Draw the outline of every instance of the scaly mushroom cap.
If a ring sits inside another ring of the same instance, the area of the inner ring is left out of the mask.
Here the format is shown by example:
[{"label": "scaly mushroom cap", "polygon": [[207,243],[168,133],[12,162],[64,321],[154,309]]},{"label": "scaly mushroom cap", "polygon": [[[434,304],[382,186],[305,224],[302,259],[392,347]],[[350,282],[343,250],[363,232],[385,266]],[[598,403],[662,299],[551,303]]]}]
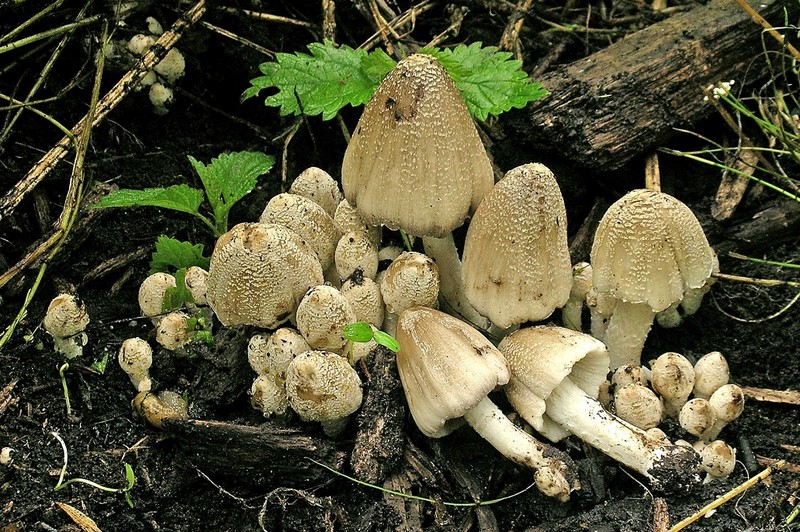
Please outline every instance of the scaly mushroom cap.
[{"label": "scaly mushroom cap", "polygon": [[150,391],[152,384],[149,374],[149,370],[152,365],[152,349],[146,340],[136,337],[126,339],[122,344],[118,353],[118,362],[121,368],[129,377],[137,391]]},{"label": "scaly mushroom cap", "polygon": [[290,187],[289,192],[295,194],[306,197],[322,207],[328,215],[333,219],[338,205],[342,200],[343,196],[336,182],[328,173],[321,169],[316,167],[309,167],[297,176]]},{"label": "scaly mushroom cap", "polygon": [[356,321],[355,314],[349,302],[338,289],[328,285],[319,285],[310,289],[303,298],[297,308],[296,317],[297,328],[306,340],[311,348],[315,349],[340,352],[348,342],[343,336],[344,327]]},{"label": "scaly mushroom cap", "polygon": [[283,226],[274,224],[244,223],[237,225],[218,239],[211,260],[207,282],[207,300],[220,321],[227,326],[249,324],[269,329],[274,328],[287,320],[308,289],[323,282],[322,268],[316,254],[297,234]]},{"label": "scaly mushroom cap", "polygon": [[375,281],[367,277],[356,275],[346,281],[342,286],[340,291],[350,304],[355,314],[356,321],[361,322],[368,322],[373,326],[379,328],[384,320],[384,303],[380,288]]},{"label": "scaly mushroom cap", "polygon": [[287,369],[286,388],[289,404],[296,413],[305,421],[332,421],[346,417],[360,407],[362,400],[361,382],[358,375],[345,358],[337,354],[323,351],[307,351],[294,359]]},{"label": "scaly mushroom cap", "polygon": [[306,241],[316,253],[324,271],[333,264],[336,246],[341,236],[331,216],[327,214],[323,208],[308,198],[295,194],[283,193],[275,196],[270,200],[261,215],[258,222],[265,223],[272,223],[282,225],[293,231]]},{"label": "scaly mushroom cap", "polygon": [[510,371],[514,377],[505,388],[509,400],[524,419],[545,436],[555,442],[569,434],[545,414],[546,406],[545,402],[555,388],[567,377],[590,397],[596,398],[609,370],[609,356],[603,343],[589,336],[566,328],[547,326],[537,326],[518,330],[503,339],[498,347],[507,360]]},{"label": "scaly mushroom cap", "polygon": [[699,288],[705,285],[711,275],[715,259],[701,226],[691,210],[678,200],[664,193],[651,190],[640,189],[629,192],[610,207],[599,223],[591,251],[591,262],[593,269],[593,286],[596,291],[612,295],[616,298],[631,303],[646,303],[655,312],[662,311],[682,300],[686,290]]},{"label": "scaly mushroom cap", "polygon": [[512,325],[528,321],[541,321],[567,302],[572,286],[572,270],[567,242],[566,213],[564,202],[555,178],[547,167],[538,163],[524,165],[511,170],[495,186],[478,208],[470,223],[463,251],[463,271],[466,294],[471,304],[498,327],[505,329]]},{"label": "scaly mushroom cap", "polygon": [[194,301],[197,305],[206,305],[207,303],[206,297],[208,272],[204,269],[197,266],[191,266],[186,271],[184,283],[191,294]]},{"label": "scaly mushroom cap", "polygon": [[509,376],[508,369],[502,355],[493,344],[472,327],[452,316],[427,307],[414,307],[403,312],[398,319],[396,337],[400,345],[400,350],[397,354],[397,366],[411,413],[419,429],[427,436],[436,438],[445,436],[457,426],[447,422],[461,417],[475,406],[497,387],[507,383]]},{"label": "scaly mushroom cap", "polygon": [[393,229],[401,228],[413,235],[442,237],[463,223],[469,212],[474,210],[493,185],[494,179],[490,162],[469,112],[454,83],[442,65],[430,55],[414,54],[403,60],[383,80],[367,105],[348,145],[342,167],[342,183],[346,200],[358,209],[369,225],[383,224]]},{"label": "scaly mushroom cap", "polygon": [[50,303],[43,321],[43,326],[48,333],[55,338],[68,338],[84,331],[89,323],[90,319],[82,301],[73,295],[64,293],[57,295]]},{"label": "scaly mushroom cap", "polygon": [[378,266],[378,247],[366,232],[360,231],[352,231],[343,235],[336,246],[335,255],[335,265],[340,279],[346,279],[359,269],[364,277],[374,279],[377,274]]},{"label": "scaly mushroom cap", "polygon": [[151,317],[156,316],[162,313],[162,304],[164,296],[168,288],[174,288],[176,285],[176,280],[173,275],[163,272],[157,272],[150,275],[143,280],[138,291],[138,301],[140,309],[145,316]]},{"label": "scaly mushroom cap", "polygon": [[431,258],[426,255],[416,252],[402,252],[392,263],[387,270],[380,284],[380,290],[388,311],[398,314],[404,310],[414,306],[432,306],[436,303],[439,290],[439,274],[437,266]]}]

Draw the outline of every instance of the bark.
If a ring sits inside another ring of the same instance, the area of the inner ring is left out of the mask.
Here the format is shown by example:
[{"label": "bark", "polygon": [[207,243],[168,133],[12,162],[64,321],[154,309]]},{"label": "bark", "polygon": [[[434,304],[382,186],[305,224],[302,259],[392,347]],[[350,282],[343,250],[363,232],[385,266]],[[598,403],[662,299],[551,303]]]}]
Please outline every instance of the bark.
[{"label": "bark", "polygon": [[[739,87],[756,81],[767,74],[767,64],[763,57],[764,47],[775,48],[776,43],[732,0],[714,0],[705,5],[654,24],[594,54],[550,73],[538,80],[550,93],[547,97],[504,118],[509,136],[518,138],[530,148],[556,152],[576,165],[600,171],[614,170],[636,157],[664,143],[676,127],[687,128],[712,112],[714,107],[703,101],[702,88],[719,81],[735,79]],[[796,20],[800,11],[800,2],[747,1],[775,26],[782,26],[785,14],[788,20]]]}]

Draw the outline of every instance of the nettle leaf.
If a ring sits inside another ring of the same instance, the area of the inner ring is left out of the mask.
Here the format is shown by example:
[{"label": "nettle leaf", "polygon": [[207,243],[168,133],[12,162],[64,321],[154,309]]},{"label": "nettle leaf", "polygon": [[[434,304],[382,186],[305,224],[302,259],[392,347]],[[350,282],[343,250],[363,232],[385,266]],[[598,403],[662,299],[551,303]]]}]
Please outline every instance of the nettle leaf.
[{"label": "nettle leaf", "polygon": [[250,192],[256,187],[258,178],[269,171],[275,163],[274,157],[258,152],[248,152],[244,151],[222,154],[206,165],[190,156],[188,158],[200,177],[206,191],[207,196],[215,212],[222,206],[229,208]]},{"label": "nettle leaf", "polygon": [[548,92],[539,84],[531,82],[525,72],[521,69],[522,63],[514,59],[510,52],[501,52],[495,47],[483,47],[479,41],[470,45],[459,45],[453,49],[440,50],[436,49],[423,49],[419,53],[427,53],[436,57],[448,71],[462,95],[472,116],[480,120],[486,120],[489,115],[498,115],[511,109],[525,107],[528,103],[544,97]]},{"label": "nettle leaf", "polygon": [[367,103],[383,77],[395,66],[395,62],[383,51],[377,50],[369,53],[343,45],[338,47],[329,41],[307,45],[311,55],[299,52],[294,54],[278,53],[275,62],[261,63],[260,68],[263,76],[251,80],[251,87],[244,92],[243,99],[253,97],[265,89],[277,88],[278,92],[267,97],[264,104],[271,107],[280,107],[280,115],[301,114],[312,116],[321,114],[324,121],[333,118],[341,108],[350,105],[356,107]]},{"label": "nettle leaf", "polygon": [[147,206],[164,208],[196,215],[199,211],[199,207],[203,200],[203,191],[184,184],[170,186],[166,188],[149,188],[141,190],[129,189],[121,189],[108,194],[98,202],[92,205],[92,208],[133,207]]},{"label": "nettle leaf", "polygon": [[162,312],[167,312],[181,308],[186,304],[195,304],[194,299],[185,283],[186,268],[182,268],[176,271],[175,276],[176,286],[167,288],[164,293],[161,308]]},{"label": "nettle leaf", "polygon": [[192,266],[198,266],[207,270],[209,267],[209,259],[203,256],[203,245],[182,241],[163,235],[158,237],[155,245],[156,249],[151,258],[150,269],[150,273],[163,272],[168,272],[188,268]]}]

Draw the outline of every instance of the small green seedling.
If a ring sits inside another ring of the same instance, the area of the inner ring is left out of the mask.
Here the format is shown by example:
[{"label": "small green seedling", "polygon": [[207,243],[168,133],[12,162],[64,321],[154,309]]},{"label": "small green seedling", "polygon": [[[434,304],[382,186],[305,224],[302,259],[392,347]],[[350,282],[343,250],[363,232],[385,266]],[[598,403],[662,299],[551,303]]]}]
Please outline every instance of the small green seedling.
[{"label": "small green seedling", "polygon": [[71,404],[69,395],[69,391],[66,379],[65,373],[69,368],[69,364],[65,362],[59,369],[59,374],[62,385],[64,399],[65,399],[67,417],[70,418],[72,415]]},{"label": "small green seedling", "polygon": [[90,367],[97,372],[102,375],[105,373],[109,359],[108,352],[102,358],[97,360],[92,363]]},{"label": "small green seedling", "polygon": [[[400,350],[400,346],[397,340],[391,335],[383,331],[377,330],[373,330],[372,326],[366,322],[355,322],[344,327],[343,332],[343,337],[351,342],[366,343],[373,340],[378,344],[387,348],[396,354]],[[350,349],[352,352],[352,343]]]},{"label": "small green seedling", "polygon": [[[311,54],[297,53],[278,53],[274,62],[262,63],[259,67],[263,75],[251,80],[251,85],[242,95],[243,100],[256,96],[263,90],[278,88],[278,92],[267,97],[264,104],[270,107],[279,107],[281,115],[321,115],[325,121],[334,118],[340,109],[348,105],[356,107],[366,104],[384,77],[396,66],[396,62],[380,49],[369,52],[326,41],[307,45]],[[547,92],[540,84],[531,82],[521,67],[523,63],[514,59],[512,53],[499,51],[496,47],[483,47],[479,41],[470,45],[459,45],[452,49],[425,48],[417,52],[435,56],[440,61],[453,79],[473,117],[485,121],[489,115],[498,115],[513,108],[520,108],[545,96]]]},{"label": "small green seedling", "polygon": [[86,479],[77,477],[64,481],[68,464],[68,453],[66,444],[57,432],[51,432],[51,435],[60,443],[63,453],[63,463],[56,486],[54,487],[54,491],[59,491],[74,483],[80,483],[85,484],[100,490],[112,493],[122,493],[126,501],[130,508],[134,508],[134,504],[130,494],[135,484],[135,475],[132,466],[127,463],[124,464],[125,468],[126,486],[122,488],[111,488]]},{"label": "small green seedling", "polygon": [[[194,215],[217,237],[227,231],[229,210],[241,199],[255,188],[259,176],[268,172],[274,164],[275,158],[259,152],[234,152],[221,155],[206,165],[190,156],[189,160],[201,179],[204,191],[185,184],[173,185],[167,188],[129,189],[121,189],[109,194],[91,207],[95,208],[123,208],[147,206],[165,208]],[[209,207],[209,216],[199,211],[205,197]]]}]

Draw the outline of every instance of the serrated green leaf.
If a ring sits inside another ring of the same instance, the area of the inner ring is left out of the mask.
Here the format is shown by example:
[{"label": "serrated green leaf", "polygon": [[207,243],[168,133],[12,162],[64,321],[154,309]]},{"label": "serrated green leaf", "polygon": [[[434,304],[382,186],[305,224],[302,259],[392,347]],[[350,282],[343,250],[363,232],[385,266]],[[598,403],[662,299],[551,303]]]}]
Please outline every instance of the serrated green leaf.
[{"label": "serrated green leaf", "polygon": [[440,50],[436,49],[425,49],[421,51],[435,56],[448,71],[462,95],[472,116],[480,120],[486,120],[489,115],[498,115],[511,109],[525,107],[528,103],[544,97],[548,92],[539,84],[531,82],[525,72],[521,69],[522,63],[514,59],[512,53],[499,51],[496,47],[483,47],[479,41],[470,45],[459,45],[453,49]]},{"label": "serrated green leaf", "polygon": [[263,76],[251,80],[251,87],[244,92],[243,99],[257,95],[263,89],[277,88],[278,92],[267,97],[264,104],[273,107],[280,107],[280,115],[301,114],[312,116],[321,114],[324,121],[333,118],[341,108],[350,105],[356,107],[367,103],[382,78],[396,63],[382,51],[369,52],[344,46],[337,47],[328,40],[323,43],[314,43],[307,45],[311,55],[299,52],[294,54],[278,53],[275,62],[264,63],[259,66]]},{"label": "serrated green leaf", "polygon": [[356,322],[347,325],[343,328],[343,332],[342,334],[344,338],[353,342],[365,343],[373,339],[373,332],[369,323],[365,322]]},{"label": "serrated green leaf", "polygon": [[121,189],[107,195],[91,207],[93,208],[118,208],[147,206],[164,208],[196,215],[203,198],[203,191],[184,184],[170,186],[166,188],[149,188],[141,190],[129,189]]},{"label": "serrated green leaf", "polygon": [[193,297],[185,284],[185,279],[186,269],[182,268],[176,271],[175,276],[176,286],[167,288],[163,296],[161,308],[162,312],[167,312],[181,308],[186,304],[194,304],[195,302]]},{"label": "serrated green leaf", "polygon": [[204,269],[208,269],[209,265],[209,259],[203,256],[203,245],[182,241],[163,235],[158,237],[155,246],[155,252],[151,255],[150,273],[163,272],[168,272],[188,268],[192,266],[198,266]]},{"label": "serrated green leaf", "polygon": [[376,343],[385,347],[395,353],[400,352],[400,345],[398,341],[391,335],[383,331],[378,330],[373,332],[373,337]]},{"label": "serrated green leaf", "polygon": [[237,202],[256,187],[258,177],[268,172],[274,164],[275,158],[260,152],[251,152],[243,151],[222,154],[212,159],[209,165],[204,165],[190,156],[190,160],[200,176],[206,190],[209,200],[214,207],[220,203],[231,206]]}]

